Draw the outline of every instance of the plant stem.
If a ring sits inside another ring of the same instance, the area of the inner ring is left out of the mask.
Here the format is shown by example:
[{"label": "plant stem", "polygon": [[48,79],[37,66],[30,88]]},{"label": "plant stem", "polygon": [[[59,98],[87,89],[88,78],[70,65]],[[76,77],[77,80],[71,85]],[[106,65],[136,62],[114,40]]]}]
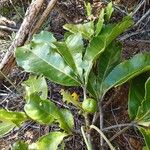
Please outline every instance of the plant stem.
[{"label": "plant stem", "polygon": [[92,148],[86,137],[83,127],[82,125],[81,130],[82,134],[85,142],[88,150],[92,150]]},{"label": "plant stem", "polygon": [[96,130],[107,143],[109,146],[111,150],[115,150],[115,149],[107,138],[100,129],[93,125],[91,125],[90,128],[92,128]]},{"label": "plant stem", "polygon": [[[84,115],[85,121],[86,129],[89,130],[90,125],[89,116],[88,118],[88,113],[85,113]],[[91,150],[92,150],[92,145],[90,132],[88,131],[87,132],[87,136],[88,142],[90,146]],[[86,86],[84,86],[82,87],[83,91],[84,100],[87,98],[86,93]]]},{"label": "plant stem", "polygon": [[[103,130],[103,110],[102,110],[102,101],[100,101],[100,103],[99,103],[99,112],[100,112],[100,130]],[[102,147],[104,142],[103,140],[103,137],[102,136],[100,136],[100,146]],[[101,134],[100,134],[101,135]]]},{"label": "plant stem", "polygon": [[[100,99],[99,104],[99,109],[100,115],[99,113],[100,117],[100,129],[102,132],[103,128],[103,113],[102,102],[104,98],[105,94],[103,94]],[[103,145],[104,141],[102,136],[100,136],[100,146],[103,147]]]}]

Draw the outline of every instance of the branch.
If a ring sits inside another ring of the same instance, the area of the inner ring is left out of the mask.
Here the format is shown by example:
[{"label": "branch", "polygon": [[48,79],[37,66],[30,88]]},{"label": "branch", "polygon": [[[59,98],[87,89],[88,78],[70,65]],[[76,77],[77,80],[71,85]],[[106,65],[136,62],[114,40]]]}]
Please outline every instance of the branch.
[{"label": "branch", "polygon": [[[25,17],[21,26],[14,40],[9,48],[2,61],[0,64],[0,71],[1,71],[6,75],[10,72],[11,68],[15,66],[15,64],[14,49],[18,46],[23,46],[26,41],[29,33],[31,29],[32,23],[33,25],[33,19],[34,21],[37,16],[43,3],[44,3],[44,0],[37,0],[33,2],[32,2],[29,8],[26,12]],[[1,73],[0,76],[0,80],[4,79],[4,77]]]},{"label": "branch", "polygon": [[29,39],[30,40],[33,35],[33,34],[37,33],[37,32],[40,28],[44,22],[47,18],[50,13],[55,5],[57,1],[58,0],[51,0],[48,5],[46,9],[43,13],[41,17],[34,28],[29,36],[28,40]]},{"label": "branch", "polygon": [[126,126],[131,127],[137,125],[133,122],[129,123],[121,124],[114,125],[109,127],[103,128],[103,132],[104,131],[110,130],[115,128],[126,127]]},{"label": "branch", "polygon": [[11,32],[17,32],[18,30],[19,29],[11,28],[6,26],[0,25],[0,29],[3,30]]}]

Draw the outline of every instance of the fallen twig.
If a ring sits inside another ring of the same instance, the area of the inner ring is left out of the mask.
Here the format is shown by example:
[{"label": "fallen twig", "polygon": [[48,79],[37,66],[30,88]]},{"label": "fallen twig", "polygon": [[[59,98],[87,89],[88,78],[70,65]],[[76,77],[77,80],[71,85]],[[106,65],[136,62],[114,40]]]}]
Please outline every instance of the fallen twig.
[{"label": "fallen twig", "polygon": [[111,130],[115,128],[117,128],[129,126],[135,126],[135,123],[131,123],[133,122],[129,123],[121,124],[114,125],[109,127],[103,128],[103,131],[106,131]]},{"label": "fallen twig", "polygon": [[129,33],[128,33],[124,35],[117,39],[120,41],[123,41],[131,37],[132,36],[136,35],[150,32],[150,30],[145,30],[141,31],[140,29],[140,31]]},{"label": "fallen twig", "polygon": [[149,14],[150,16],[150,8],[141,18],[134,26],[135,27],[137,27]]},{"label": "fallen twig", "polygon": [[5,26],[0,25],[0,30],[10,31],[11,32],[17,32],[18,30],[19,29],[12,28]]},{"label": "fallen twig", "polygon": [[34,28],[30,34],[28,38],[29,41],[33,35],[33,34],[37,33],[38,29],[39,30],[43,23],[47,18],[50,13],[55,5],[57,1],[58,0],[51,0],[48,5],[47,7],[38,21]]},{"label": "fallen twig", "polygon": [[[25,17],[21,26],[18,32],[17,33],[15,38],[8,50],[3,59],[2,58],[2,62],[0,64],[0,71],[4,73],[3,74],[7,75],[10,71],[15,65],[14,49],[18,46],[22,46],[25,43],[29,33],[30,32],[33,21],[37,16],[43,3],[44,3],[44,0],[35,0],[37,1],[33,1],[30,6],[25,15]],[[4,77],[0,72],[0,80],[4,79]]]},{"label": "fallen twig", "polygon": [[142,0],[135,9],[132,14],[134,16],[143,5],[146,1],[144,0]]}]

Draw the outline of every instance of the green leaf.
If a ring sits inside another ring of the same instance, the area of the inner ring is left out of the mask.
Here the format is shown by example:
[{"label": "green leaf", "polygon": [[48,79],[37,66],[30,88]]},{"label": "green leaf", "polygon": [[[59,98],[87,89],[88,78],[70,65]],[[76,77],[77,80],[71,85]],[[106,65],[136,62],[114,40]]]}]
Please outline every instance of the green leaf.
[{"label": "green leaf", "polygon": [[41,75],[41,74],[48,78],[50,80],[56,83],[58,83],[62,85],[71,86],[78,86],[79,84],[73,71],[64,61],[62,57],[58,53],[53,50],[51,46],[46,43],[42,43],[38,44],[33,44],[31,49],[30,45],[26,45],[22,47],[18,47],[16,50],[16,60],[19,66],[20,66],[26,70],[24,71],[36,73]]},{"label": "green leaf", "polygon": [[17,126],[15,124],[10,122],[4,121],[1,122],[0,120],[0,138],[2,138],[5,134],[9,133],[12,129],[13,131],[13,127],[14,128]]},{"label": "green leaf", "polygon": [[11,150],[30,150],[28,148],[28,144],[23,141],[18,141],[14,143]]},{"label": "green leaf", "polygon": [[132,80],[131,80],[129,92],[128,101],[128,109],[129,115],[131,120],[134,120],[136,118],[138,110],[141,105],[142,102],[144,98],[145,89],[144,86],[147,79],[147,75],[143,74],[137,77]]},{"label": "green leaf", "polygon": [[36,92],[40,94],[41,99],[45,99],[47,98],[48,90],[47,84],[45,78],[41,76],[38,77],[34,76],[30,76],[28,80],[24,81],[22,85],[25,87],[26,95],[26,99],[28,99],[28,98],[31,94]]},{"label": "green leaf", "polygon": [[73,98],[73,97],[70,93],[70,92],[62,90],[61,91],[61,95],[64,97],[62,98],[63,102],[66,102],[67,104],[70,103],[77,107],[78,109],[82,109],[81,103]]},{"label": "green leaf", "polygon": [[[144,97],[146,101],[144,101],[148,103],[147,104],[145,103],[146,106],[149,102],[150,98],[150,79],[149,77],[145,84],[145,97]],[[149,104],[149,106],[150,106],[150,105]],[[147,110],[148,110],[148,109],[147,108]]]},{"label": "green leaf", "polygon": [[56,46],[58,51],[62,56],[66,62],[76,73],[78,75],[81,77],[82,77],[82,60],[83,46],[82,35],[79,33],[71,35],[66,39],[66,41],[64,42],[56,42],[55,45]]},{"label": "green leaf", "polygon": [[[127,16],[125,17],[124,17],[122,21],[118,23],[114,26],[113,24],[112,26],[113,28],[109,31],[111,31],[107,36],[107,40],[106,38],[107,42],[106,41],[107,45],[108,45],[121,34],[127,29],[134,24],[133,20],[131,16]],[[105,32],[104,30],[103,33],[103,35],[106,31],[107,32],[108,34],[107,27]]]},{"label": "green leaf", "polygon": [[89,74],[91,70],[94,63],[94,62],[99,55],[105,50],[105,44],[106,44],[102,38],[101,36],[96,36],[98,37],[94,37],[91,42],[90,42],[88,46],[85,54],[83,59],[84,61],[84,69],[85,73],[84,74],[85,80],[85,84],[87,84]]},{"label": "green leaf", "polygon": [[100,93],[96,90],[99,89],[100,86],[98,80],[97,75],[95,75],[94,70],[94,68],[90,73],[88,79],[87,89],[88,91],[91,95],[91,97],[93,97],[97,99],[99,98],[98,93]]},{"label": "green leaf", "polygon": [[114,8],[112,6],[112,2],[110,2],[105,9],[106,13],[106,18],[109,22],[109,20],[114,10]]},{"label": "green leaf", "polygon": [[121,57],[122,45],[118,42],[114,42],[108,46],[104,52],[100,55],[98,65],[98,77],[100,84],[102,84],[104,80],[107,76],[113,69],[114,67],[120,63]]},{"label": "green leaf", "polygon": [[74,59],[72,55],[65,42],[58,42],[54,43],[57,48],[58,53],[60,53],[63,58],[70,67],[76,72],[77,72],[76,65],[74,61]]},{"label": "green leaf", "polygon": [[38,143],[39,150],[57,150],[59,145],[59,143],[60,145],[64,137],[68,136],[67,135],[66,133],[58,132],[51,132],[51,133],[45,136],[44,136],[38,140],[37,145]]},{"label": "green leaf", "polygon": [[92,70],[90,74],[88,83],[87,88],[89,91],[95,98],[100,99],[103,93],[102,88],[103,82],[107,76],[113,69],[117,64],[119,64],[121,56],[122,45],[118,42],[113,42],[113,43],[109,45],[106,49],[100,56],[97,63],[97,70],[99,70],[95,73],[94,74],[95,69]]},{"label": "green leaf", "polygon": [[150,149],[146,146],[145,146],[141,149],[144,150],[148,150]]},{"label": "green leaf", "polygon": [[149,95],[150,91],[150,77],[149,77],[146,82],[145,85],[145,93],[144,100],[142,102],[140,107],[139,107],[136,119],[138,122],[138,124],[149,127],[150,125],[150,93]]},{"label": "green leaf", "polygon": [[147,147],[148,147],[148,150],[150,150],[149,147],[150,149],[150,129],[146,129],[141,127],[139,127],[139,129],[143,136]]},{"label": "green leaf", "polygon": [[59,124],[60,124],[60,128],[65,130],[66,131],[71,131],[69,130],[74,128],[74,121],[72,113],[68,110],[66,109],[60,109],[60,114],[61,112],[60,117],[58,120]]},{"label": "green leaf", "polygon": [[138,54],[136,55],[132,58],[123,62],[118,65],[109,73],[104,82],[103,90],[109,91],[108,90],[111,88],[115,86],[115,87],[120,85],[126,82],[142,73],[147,71],[150,70],[150,53],[147,53],[143,54]]},{"label": "green leaf", "polygon": [[85,82],[87,85],[87,80],[92,67],[94,62],[100,55],[101,54],[105,51],[106,47],[122,33],[129,27],[133,24],[133,22],[130,16],[128,16],[124,18],[123,21],[115,25],[111,25],[107,26],[104,28],[99,36],[93,38],[88,47],[85,54],[84,59],[84,65],[85,75],[84,73],[85,78]]},{"label": "green leaf", "polygon": [[38,34],[36,34],[34,35],[32,41],[31,39],[32,42],[37,44],[40,43],[46,43],[52,45],[50,44],[56,41],[56,40],[53,35],[52,33],[46,31],[42,31]]},{"label": "green leaf", "polygon": [[87,15],[88,17],[91,16],[92,12],[92,8],[90,3],[89,2],[85,3],[87,2],[84,2],[84,5],[86,9]]},{"label": "green leaf", "polygon": [[13,123],[17,126],[20,126],[23,122],[27,121],[27,115],[26,117],[25,113],[21,112],[18,112],[8,111],[4,109],[0,109],[0,121],[4,121],[8,122]]},{"label": "green leaf", "polygon": [[104,9],[102,9],[99,16],[98,23],[97,21],[96,27],[95,36],[98,36],[102,29],[104,21]]},{"label": "green leaf", "polygon": [[71,32],[72,33],[81,33],[84,38],[90,40],[92,35],[94,34],[94,23],[91,21],[83,24],[72,25],[74,24],[67,24],[63,26],[63,28]]},{"label": "green leaf", "polygon": [[46,124],[50,124],[58,117],[56,116],[59,110],[58,109],[55,105],[55,104],[48,100],[41,100],[41,99],[38,95],[34,93],[35,94],[31,94],[27,104],[26,103],[24,109],[27,115],[34,120],[40,122],[38,123]]},{"label": "green leaf", "polygon": [[30,95],[30,98],[24,108],[27,115],[34,120],[42,124],[47,124],[49,125],[54,122],[54,121],[59,123],[61,128],[70,133],[73,127],[73,117],[71,113],[72,112],[66,111],[68,110],[59,109],[54,103],[49,100],[41,100],[41,98],[35,93]]}]

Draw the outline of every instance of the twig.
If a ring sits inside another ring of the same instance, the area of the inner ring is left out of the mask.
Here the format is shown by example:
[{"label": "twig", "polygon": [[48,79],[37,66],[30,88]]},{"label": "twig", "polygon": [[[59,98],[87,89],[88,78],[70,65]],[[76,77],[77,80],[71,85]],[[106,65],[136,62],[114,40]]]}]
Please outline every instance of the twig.
[{"label": "twig", "polygon": [[[128,126],[118,132],[112,137],[108,140],[111,142],[117,137],[123,133],[131,127],[132,126]],[[103,149],[105,145],[106,147],[106,142],[104,145],[103,143]]]},{"label": "twig", "polygon": [[132,36],[139,34],[141,34],[145,33],[150,32],[150,30],[142,30],[144,31],[131,32],[133,33],[128,33],[124,35],[117,39],[120,41],[123,41],[131,37]]},{"label": "twig", "polygon": [[23,17],[19,12],[13,3],[12,0],[9,0],[9,1],[18,15],[23,19]]},{"label": "twig", "polygon": [[115,150],[115,149],[107,138],[100,129],[93,125],[91,125],[90,128],[92,128],[96,130],[101,136],[102,138],[103,136],[103,138],[106,142],[110,148],[111,150]]},{"label": "twig", "polygon": [[132,14],[132,16],[134,16],[142,6],[146,1],[144,0],[142,0],[135,9]]},{"label": "twig", "polygon": [[[2,58],[2,62],[0,64],[0,69],[3,73],[3,74],[7,75],[10,71],[15,65],[14,49],[18,46],[22,46],[25,43],[31,28],[33,22],[39,13],[41,7],[44,2],[44,0],[36,0],[32,2],[29,8],[26,12],[25,17],[18,32],[17,33],[15,38],[8,50],[3,59]],[[0,72],[0,80],[4,79],[3,75]]]},{"label": "twig", "polygon": [[38,21],[31,33],[29,35],[28,40],[30,40],[33,34],[37,33],[38,29],[39,30],[43,23],[47,18],[50,13],[55,5],[57,1],[58,0],[51,0],[48,5],[44,12],[43,13],[41,17]]},{"label": "twig", "polygon": [[18,29],[12,28],[6,26],[0,25],[0,29],[3,30],[7,31],[16,32],[18,31]]},{"label": "twig", "polygon": [[109,127],[103,128],[103,131],[106,131],[111,130],[115,128],[117,128],[129,126],[135,126],[137,124],[133,123],[127,123],[123,124],[119,124],[115,125]]},{"label": "twig", "polygon": [[118,132],[112,137],[108,140],[111,142],[112,141],[121,134],[123,133],[131,127],[132,126],[128,126]]},{"label": "twig", "polygon": [[135,39],[135,41],[145,43],[150,43],[150,40],[145,40],[139,39]]},{"label": "twig", "polygon": [[135,27],[137,27],[150,13],[150,8],[141,18],[134,26]]}]

